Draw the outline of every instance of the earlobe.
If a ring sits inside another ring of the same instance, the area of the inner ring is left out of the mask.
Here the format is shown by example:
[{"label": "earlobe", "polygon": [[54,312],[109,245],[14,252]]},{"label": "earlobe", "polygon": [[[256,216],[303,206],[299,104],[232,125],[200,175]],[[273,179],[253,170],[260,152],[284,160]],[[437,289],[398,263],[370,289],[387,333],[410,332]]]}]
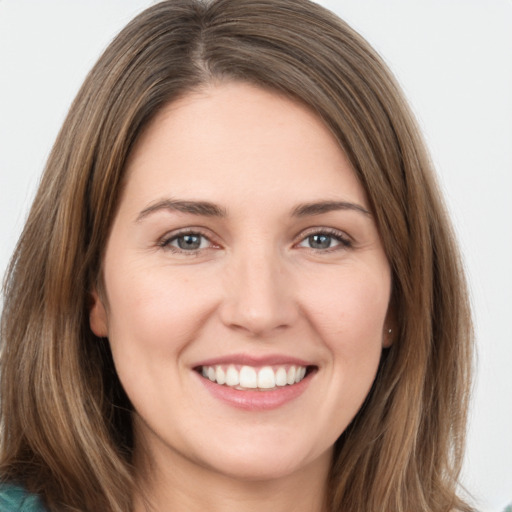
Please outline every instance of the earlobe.
[{"label": "earlobe", "polygon": [[103,303],[96,290],[93,290],[90,295],[91,300],[91,304],[89,312],[89,319],[90,327],[92,331],[96,336],[101,337],[108,337],[108,330],[107,315],[105,307]]},{"label": "earlobe", "polygon": [[388,348],[392,345],[393,341],[393,337],[394,333],[393,329],[387,326],[386,325],[384,331],[383,335],[383,339],[382,344],[383,348]]},{"label": "earlobe", "polygon": [[396,297],[394,293],[392,293],[385,320],[383,328],[382,341],[382,347],[387,348],[391,347],[397,335],[397,325],[398,327],[396,312],[397,311],[396,304]]}]

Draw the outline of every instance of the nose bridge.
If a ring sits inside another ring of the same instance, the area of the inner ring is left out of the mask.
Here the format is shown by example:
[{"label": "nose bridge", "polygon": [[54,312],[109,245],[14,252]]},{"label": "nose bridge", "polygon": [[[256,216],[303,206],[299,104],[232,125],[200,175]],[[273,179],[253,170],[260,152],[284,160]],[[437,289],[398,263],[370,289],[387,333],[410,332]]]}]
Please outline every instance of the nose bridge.
[{"label": "nose bridge", "polygon": [[230,269],[223,309],[223,320],[227,325],[242,329],[252,334],[264,334],[288,326],[293,322],[295,309],[291,279],[282,258],[270,244],[265,244],[246,248],[233,255],[230,265]]}]

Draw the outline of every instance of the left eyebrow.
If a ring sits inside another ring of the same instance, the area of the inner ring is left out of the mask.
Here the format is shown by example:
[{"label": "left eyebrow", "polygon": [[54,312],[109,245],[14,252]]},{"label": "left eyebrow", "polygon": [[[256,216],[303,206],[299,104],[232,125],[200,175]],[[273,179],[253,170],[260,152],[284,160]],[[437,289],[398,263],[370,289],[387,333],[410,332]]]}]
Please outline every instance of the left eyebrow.
[{"label": "left eyebrow", "polygon": [[318,202],[306,203],[298,205],[291,214],[295,217],[302,217],[319,215],[333,211],[342,210],[352,210],[363,214],[366,216],[371,216],[371,213],[365,208],[359,204],[343,201],[320,201]]},{"label": "left eyebrow", "polygon": [[140,221],[149,215],[158,211],[176,211],[194,215],[212,217],[226,217],[227,213],[224,209],[217,205],[206,201],[190,201],[184,200],[164,199],[162,200],[148,206],[148,207],[141,211],[136,220],[138,222]]}]

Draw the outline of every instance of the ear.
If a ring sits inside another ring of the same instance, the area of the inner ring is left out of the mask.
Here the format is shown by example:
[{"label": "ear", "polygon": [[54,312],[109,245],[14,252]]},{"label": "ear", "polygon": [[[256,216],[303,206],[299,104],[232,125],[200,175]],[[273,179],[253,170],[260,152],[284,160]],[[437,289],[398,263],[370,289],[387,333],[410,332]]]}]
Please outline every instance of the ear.
[{"label": "ear", "polygon": [[97,291],[93,290],[90,294],[91,304],[89,312],[89,319],[90,327],[92,331],[96,336],[101,337],[108,337],[108,329],[107,314],[106,309]]},{"label": "ear", "polygon": [[394,301],[392,300],[389,306],[383,328],[382,343],[382,348],[390,348],[396,338],[398,329],[398,323],[396,320],[396,310],[394,306]]},{"label": "ear", "polygon": [[382,347],[384,348],[388,348],[393,344],[393,340],[395,335],[395,331],[390,323],[386,323],[384,326],[384,329],[382,341]]},{"label": "ear", "polygon": [[397,310],[396,301],[396,296],[393,290],[391,295],[385,320],[383,327],[382,342],[382,348],[387,348],[391,347],[398,334]]}]

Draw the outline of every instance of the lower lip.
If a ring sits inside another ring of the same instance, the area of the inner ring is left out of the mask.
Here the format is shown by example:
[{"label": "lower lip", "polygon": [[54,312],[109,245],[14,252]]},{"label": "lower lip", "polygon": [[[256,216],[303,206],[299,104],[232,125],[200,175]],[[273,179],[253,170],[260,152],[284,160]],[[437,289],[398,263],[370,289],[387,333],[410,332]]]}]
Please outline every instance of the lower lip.
[{"label": "lower lip", "polygon": [[201,382],[205,387],[214,397],[231,406],[237,408],[252,411],[259,411],[276,409],[292,401],[300,396],[306,389],[310,383],[314,372],[310,372],[303,380],[298,383],[281,387],[277,387],[274,389],[261,391],[257,390],[239,390],[224,385],[220,385],[207,379],[196,373]]}]

